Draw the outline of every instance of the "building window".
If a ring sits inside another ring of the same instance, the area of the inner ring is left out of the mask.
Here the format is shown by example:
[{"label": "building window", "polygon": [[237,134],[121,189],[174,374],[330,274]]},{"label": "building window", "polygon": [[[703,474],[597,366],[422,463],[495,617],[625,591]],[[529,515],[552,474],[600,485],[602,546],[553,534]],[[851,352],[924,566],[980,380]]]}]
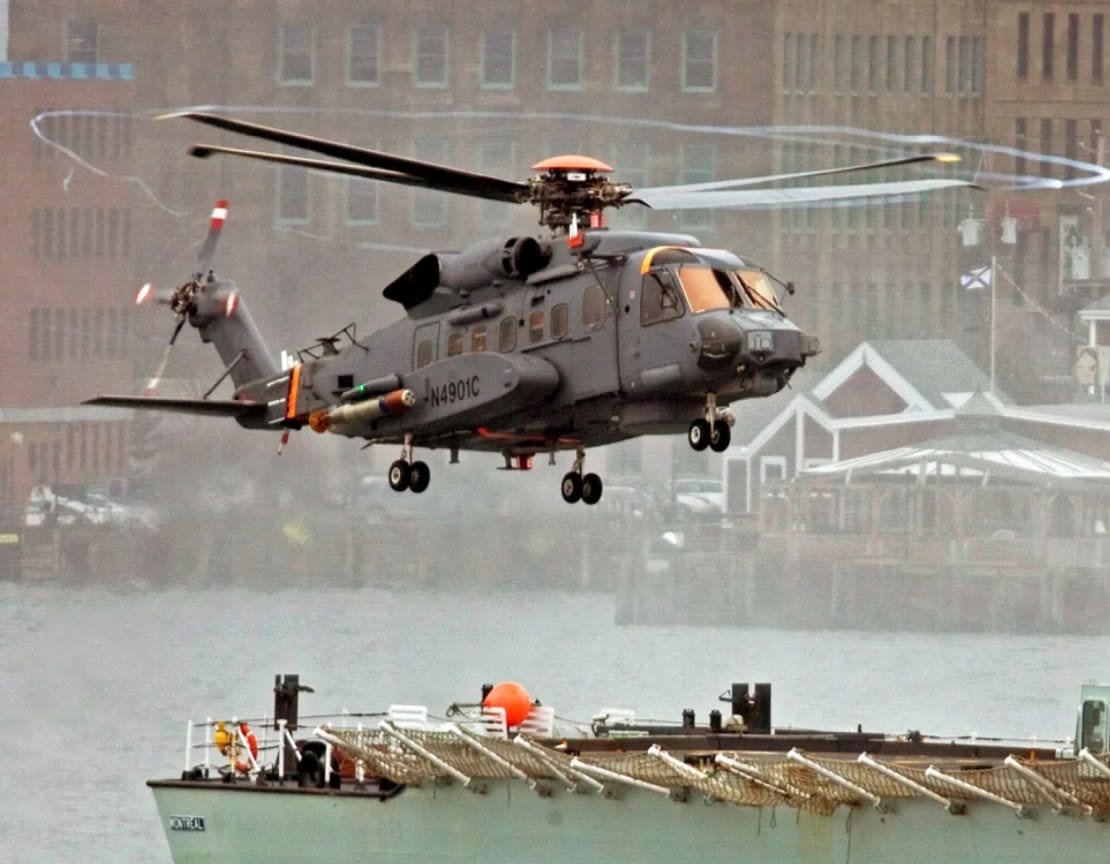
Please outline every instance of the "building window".
[{"label": "building window", "polygon": [[716,71],[718,35],[716,31],[706,30],[692,30],[683,33],[683,62],[682,91],[702,92],[715,91],[717,86]]},{"label": "building window", "polygon": [[[649,185],[648,167],[650,155],[650,144],[640,136],[625,140],[613,142],[612,149],[612,162],[622,180],[630,184],[633,189],[644,188]],[[613,218],[614,225],[630,228],[643,228],[647,223],[648,208],[640,205],[631,205],[619,209]]]},{"label": "building window", "polygon": [[555,29],[548,32],[548,68],[547,83],[549,89],[577,89],[581,88],[583,35],[580,29]]},{"label": "building window", "polygon": [[499,327],[499,350],[503,353],[508,353],[514,351],[516,346],[517,320],[513,317],[506,317],[501,320]]},{"label": "building window", "polygon": [[915,37],[911,35],[906,35],[904,42],[904,51],[903,88],[905,93],[911,93],[913,89],[916,69],[915,64]]},{"label": "building window", "polygon": [[975,36],[972,40],[972,46],[970,95],[974,97],[980,96],[982,91],[982,83],[985,71],[984,48],[984,38]]},{"label": "building window", "polygon": [[1044,13],[1043,18],[1042,73],[1042,78],[1049,81],[1053,76],[1054,46],[1054,13]]},{"label": "building window", "polygon": [[1092,82],[1097,83],[1102,83],[1103,77],[1104,14],[1095,14],[1092,18]]},{"label": "building window", "polygon": [[897,37],[893,36],[887,36],[887,43],[886,72],[885,88],[888,93],[893,92],[897,85]]},{"label": "building window", "polygon": [[298,167],[278,167],[277,174],[276,219],[280,224],[303,224],[309,222],[309,204],[308,171]]},{"label": "building window", "polygon": [[931,94],[933,90],[933,61],[932,36],[926,35],[921,37],[921,68],[920,91],[923,94]]},{"label": "building window", "polygon": [[821,70],[821,56],[819,38],[818,34],[809,34],[809,43],[808,93],[816,93],[819,89],[819,78]]},{"label": "building window", "polygon": [[1068,16],[1067,25],[1067,40],[1066,73],[1068,82],[1073,82],[1077,80],[1079,63],[1078,57],[1079,41],[1079,15],[1071,12]]},{"label": "building window", "polygon": [[1029,54],[1030,18],[1029,12],[1022,12],[1018,14],[1017,33],[1016,73],[1019,80],[1028,78]]},{"label": "building window", "polygon": [[484,31],[482,35],[481,86],[488,89],[510,89],[514,86],[515,70],[515,32],[510,31]]},{"label": "building window", "polygon": [[381,84],[381,31],[377,25],[361,25],[348,28],[348,39],[347,84],[357,86],[372,86]]},{"label": "building window", "polygon": [[880,38],[876,35],[869,36],[868,59],[868,90],[871,95],[876,95],[880,87]]},{"label": "building window", "polygon": [[[1075,119],[1065,119],[1065,155],[1067,159],[1074,161],[1078,159],[1078,149],[1079,145],[1078,136],[1078,121]],[[1076,171],[1074,167],[1070,165],[1065,168],[1067,180],[1076,177]]]},{"label": "building window", "polygon": [[619,90],[647,91],[650,86],[651,34],[647,30],[639,29],[619,32],[615,41],[615,87]]},{"label": "building window", "polygon": [[786,479],[786,458],[781,456],[764,456],[760,458],[760,478],[761,482],[765,483],[769,481],[780,481]]},{"label": "building window", "polygon": [[98,63],[98,23],[91,21],[82,21],[76,20],[67,22],[66,33],[66,48],[65,55],[69,63]]},{"label": "building window", "polygon": [[[1053,122],[1051,118],[1043,118],[1040,122],[1040,144],[1039,149],[1042,154],[1051,154],[1053,148],[1052,144]],[[1047,177],[1051,176],[1053,164],[1046,161],[1042,161],[1040,167],[1042,176]]]},{"label": "building window", "polygon": [[789,92],[794,89],[795,51],[794,34],[790,32],[785,32],[783,38],[783,65],[782,69],[783,89],[784,92]]},{"label": "building window", "polygon": [[1024,176],[1026,169],[1026,160],[1023,154],[1027,147],[1027,126],[1025,118],[1015,118],[1015,138],[1014,149],[1019,152],[1015,155],[1014,164],[1014,174],[1019,177]]},{"label": "building window", "polygon": [[[412,221],[414,225],[425,227],[438,227],[447,223],[447,196],[439,191],[428,189],[414,189],[412,201],[413,211]],[[443,164],[447,163],[447,138],[442,136],[421,136],[416,139],[415,158],[422,161]]]},{"label": "building window", "polygon": [[[513,146],[512,137],[496,135],[483,136],[479,143],[478,160],[478,169],[480,173],[496,176],[502,176],[513,173]],[[478,204],[481,222],[484,226],[503,227],[508,225],[512,208],[503,201],[481,200]]]},{"label": "building window", "polygon": [[846,55],[846,42],[844,36],[838,33],[834,35],[833,78],[834,92],[838,94],[843,92],[845,83]]},{"label": "building window", "polygon": [[[679,182],[683,184],[692,184],[713,181],[715,171],[715,146],[711,143],[685,143],[682,148],[682,170]],[[687,227],[704,227],[712,225],[712,213],[708,210],[682,210],[681,215],[682,224]]]},{"label": "building window", "polygon": [[281,83],[285,84],[302,85],[311,84],[313,76],[314,35],[313,26],[302,23],[284,23],[281,28],[280,63],[279,73]]},{"label": "building window", "polygon": [[428,88],[443,88],[447,86],[449,61],[448,54],[448,32],[444,26],[431,25],[418,28],[415,34],[413,72],[414,82],[417,87]]},{"label": "building window", "polygon": [[366,225],[378,223],[379,214],[379,186],[378,182],[357,178],[350,177],[346,179],[345,194],[345,222],[350,225]]},{"label": "building window", "polygon": [[861,74],[861,37],[858,35],[852,35],[850,45],[849,72],[850,76],[849,87],[849,91],[853,94],[859,93]]},{"label": "building window", "polygon": [[945,91],[947,95],[953,95],[956,91],[956,37],[952,36],[947,36],[945,44],[945,59],[946,63],[945,74]]}]

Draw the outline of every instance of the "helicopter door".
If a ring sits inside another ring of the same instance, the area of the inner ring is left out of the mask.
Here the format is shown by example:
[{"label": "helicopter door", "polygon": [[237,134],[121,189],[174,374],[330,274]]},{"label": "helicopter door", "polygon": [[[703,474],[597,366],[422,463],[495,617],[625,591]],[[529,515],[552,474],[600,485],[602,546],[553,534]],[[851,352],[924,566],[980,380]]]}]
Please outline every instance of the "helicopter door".
[{"label": "helicopter door", "polygon": [[419,326],[415,329],[413,352],[413,369],[419,369],[438,360],[439,322],[434,322]]},{"label": "helicopter door", "polygon": [[686,314],[679,280],[672,268],[656,266],[641,275],[640,268],[627,267],[621,281],[620,356],[621,386],[627,392],[633,394],[657,393],[663,395],[681,384],[682,376],[680,362],[688,352],[688,332],[672,324]]}]

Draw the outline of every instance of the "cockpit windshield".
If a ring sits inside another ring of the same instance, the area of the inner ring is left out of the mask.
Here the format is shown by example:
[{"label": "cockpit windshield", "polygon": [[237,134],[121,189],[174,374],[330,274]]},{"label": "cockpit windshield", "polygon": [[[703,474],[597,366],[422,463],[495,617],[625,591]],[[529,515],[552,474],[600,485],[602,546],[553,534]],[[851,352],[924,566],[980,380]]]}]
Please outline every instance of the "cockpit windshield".
[{"label": "cockpit windshield", "polygon": [[679,268],[679,278],[691,312],[695,314],[706,311],[729,308],[731,304],[725,287],[721,283],[715,271],[709,267],[696,265],[684,265]]},{"label": "cockpit windshield", "polygon": [[738,269],[733,272],[738,278],[747,297],[756,308],[783,313],[782,309],[770,279],[764,272],[754,269]]}]

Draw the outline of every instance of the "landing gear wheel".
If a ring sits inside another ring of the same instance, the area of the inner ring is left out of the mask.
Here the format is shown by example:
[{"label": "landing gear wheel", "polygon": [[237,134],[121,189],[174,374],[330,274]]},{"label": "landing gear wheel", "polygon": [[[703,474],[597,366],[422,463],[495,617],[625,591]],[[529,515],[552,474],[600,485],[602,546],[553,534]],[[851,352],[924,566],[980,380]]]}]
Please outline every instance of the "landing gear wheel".
[{"label": "landing gear wheel", "polygon": [[601,478],[597,474],[589,473],[582,477],[581,482],[581,500],[588,505],[595,505],[602,497],[603,486]]},{"label": "landing gear wheel", "polygon": [[703,419],[698,419],[691,422],[688,431],[688,442],[694,451],[701,451],[710,445],[711,433],[709,422]]},{"label": "landing gear wheel", "polygon": [[395,491],[400,492],[406,490],[410,484],[412,471],[409,464],[403,460],[397,460],[391,464],[388,474],[388,481],[391,488]]},{"label": "landing gear wheel", "polygon": [[575,503],[581,499],[583,494],[583,483],[582,476],[576,472],[570,472],[563,476],[561,487],[561,491],[564,501],[571,504]]},{"label": "landing gear wheel", "polygon": [[424,461],[417,461],[412,463],[409,469],[409,478],[408,485],[410,490],[415,493],[421,493],[427,489],[430,482],[430,468]]},{"label": "landing gear wheel", "polygon": [[731,437],[731,428],[728,422],[722,419],[719,419],[714,422],[712,429],[712,433],[709,444],[710,448],[715,452],[722,452],[729,448]]}]

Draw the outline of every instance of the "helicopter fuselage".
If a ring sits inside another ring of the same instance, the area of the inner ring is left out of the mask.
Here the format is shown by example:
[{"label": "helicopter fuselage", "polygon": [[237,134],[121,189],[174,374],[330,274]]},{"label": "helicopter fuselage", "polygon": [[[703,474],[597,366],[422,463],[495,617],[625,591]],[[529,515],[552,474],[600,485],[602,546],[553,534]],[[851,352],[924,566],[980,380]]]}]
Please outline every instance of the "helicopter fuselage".
[{"label": "helicopter fuselage", "polygon": [[267,405],[267,411],[238,417],[240,424],[253,428],[311,428],[375,442],[410,442],[418,446],[497,451],[519,457],[549,450],[595,446],[642,434],[684,432],[692,419],[735,400],[776,393],[818,348],[817,339],[802,332],[783,313],[764,273],[728,251],[701,248],[690,235],[592,231],[577,250],[561,238],[518,238],[482,242],[461,253],[425,256],[385,291],[408,307],[406,316],[361,340],[326,339],[303,352],[293,368],[239,385],[234,398]]}]

